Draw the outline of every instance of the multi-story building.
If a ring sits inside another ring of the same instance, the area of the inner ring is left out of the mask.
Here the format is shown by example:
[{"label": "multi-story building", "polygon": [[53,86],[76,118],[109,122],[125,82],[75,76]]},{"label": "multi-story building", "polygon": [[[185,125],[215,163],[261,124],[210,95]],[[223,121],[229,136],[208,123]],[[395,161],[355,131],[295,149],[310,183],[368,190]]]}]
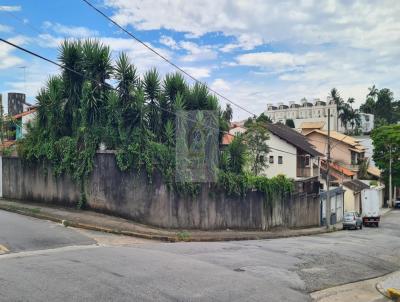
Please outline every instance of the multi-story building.
[{"label": "multi-story building", "polygon": [[[287,119],[293,119],[296,129],[302,129],[302,124],[313,122],[323,122],[323,126],[322,130],[328,130],[328,109],[330,109],[330,129],[339,132],[344,132],[345,128],[340,121],[336,105],[332,99],[328,97],[326,102],[319,99],[315,99],[311,102],[304,98],[300,102],[300,104],[291,101],[288,106],[281,102],[276,105],[270,104],[267,105],[267,109],[264,113],[275,123],[278,122],[285,123]],[[373,115],[371,114],[360,113],[361,121],[361,128],[364,133],[368,133],[373,129],[374,123]]]}]

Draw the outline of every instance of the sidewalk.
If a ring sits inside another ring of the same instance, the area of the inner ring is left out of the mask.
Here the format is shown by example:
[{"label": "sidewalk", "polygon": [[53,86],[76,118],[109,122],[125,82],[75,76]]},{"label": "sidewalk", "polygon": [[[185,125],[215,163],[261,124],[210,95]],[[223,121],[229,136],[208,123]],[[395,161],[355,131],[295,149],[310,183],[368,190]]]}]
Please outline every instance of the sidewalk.
[{"label": "sidewalk", "polygon": [[302,229],[282,229],[271,231],[239,231],[233,230],[211,231],[167,229],[162,229],[145,225],[128,220],[91,211],[59,207],[47,205],[0,199],[0,209],[25,215],[41,219],[45,219],[64,224],[64,225],[87,229],[125,235],[133,236],[141,238],[172,242],[181,241],[218,241],[251,240],[280,238],[321,234],[327,232],[325,227],[318,227]]},{"label": "sidewalk", "polygon": [[386,276],[376,284],[376,288],[380,293],[386,297],[394,299],[396,301],[400,301],[400,271],[392,273]]}]

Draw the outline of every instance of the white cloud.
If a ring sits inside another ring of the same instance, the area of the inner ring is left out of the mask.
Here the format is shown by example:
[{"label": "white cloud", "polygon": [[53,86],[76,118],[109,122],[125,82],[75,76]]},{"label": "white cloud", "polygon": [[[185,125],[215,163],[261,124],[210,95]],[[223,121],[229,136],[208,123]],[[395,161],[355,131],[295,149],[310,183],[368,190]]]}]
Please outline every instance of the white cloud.
[{"label": "white cloud", "polygon": [[[14,67],[23,63],[25,61],[19,57],[15,54],[15,48],[11,46],[4,43],[0,43],[0,69],[6,69]],[[8,39],[8,41],[21,46],[25,44],[29,41],[29,38],[19,35],[21,36],[16,36]]]},{"label": "white cloud", "polygon": [[176,50],[180,48],[175,40],[171,37],[163,35],[160,39],[159,42],[164,45],[172,49]]},{"label": "white cloud", "polygon": [[58,48],[64,40],[64,38],[60,37],[56,37],[50,34],[41,34],[36,38],[34,39],[36,43],[38,43],[41,47],[46,48]]},{"label": "white cloud", "polygon": [[[389,87],[398,95],[398,81],[400,77],[400,18],[400,4],[398,0],[360,0],[342,1],[328,0],[324,1],[302,0],[295,1],[289,0],[250,0],[246,1],[214,0],[175,1],[159,0],[156,6],[150,1],[137,1],[134,6],[130,0],[104,0],[106,5],[114,10],[114,18],[124,26],[130,25],[139,30],[167,30],[183,33],[186,39],[200,37],[206,34],[217,34],[233,40],[225,45],[208,45],[209,57],[197,51],[196,56],[186,47],[189,55],[182,57],[183,61],[215,60],[212,54],[218,50],[223,60],[219,67],[235,71],[229,74],[233,90],[240,90],[241,101],[256,107],[258,112],[262,111],[268,101],[283,101],[291,98],[298,99],[304,96],[325,97],[333,86],[357,99],[357,104],[364,100],[366,87],[375,84],[381,87]],[[223,54],[239,50],[241,55],[229,59]],[[237,78],[248,79],[248,88]],[[241,72],[242,66],[247,66],[248,73]],[[195,44],[204,51],[206,47]],[[170,17],[172,10],[175,18]],[[182,48],[180,42],[175,42]]]},{"label": "white cloud", "polygon": [[0,24],[0,32],[11,32],[12,30],[13,29],[9,26]]},{"label": "white cloud", "polygon": [[201,79],[210,77],[211,73],[211,69],[210,68],[202,67],[183,67],[181,68],[190,74],[194,77],[198,79]]},{"label": "white cloud", "polygon": [[220,91],[224,92],[230,90],[231,88],[230,84],[226,81],[224,79],[218,78],[211,83],[210,87],[215,90],[219,92]]},{"label": "white cloud", "polygon": [[199,45],[193,42],[185,41],[181,41],[179,44],[180,48],[185,50],[189,53],[181,58],[181,60],[185,62],[193,62],[200,61],[213,60],[217,58],[217,51],[213,50],[211,46],[207,45]]},{"label": "white cloud", "polygon": [[0,11],[13,12],[19,11],[21,10],[21,6],[0,6]]},{"label": "white cloud", "polygon": [[254,34],[250,33],[251,34],[244,33],[246,34],[241,34],[237,39],[237,43],[230,43],[223,46],[220,50],[220,51],[225,52],[230,52],[237,49],[246,50],[251,50],[258,46],[263,44],[263,40],[258,34]]},{"label": "white cloud", "polygon": [[10,82],[6,82],[5,85],[7,92],[19,92],[27,94],[28,101],[34,103],[37,95],[39,91],[45,84],[51,75],[59,74],[59,69],[53,65],[45,63],[38,59],[34,59],[28,63],[30,64],[27,64],[25,72],[21,69],[18,73],[18,78],[14,81]]},{"label": "white cloud", "polygon": [[69,37],[76,38],[88,38],[95,37],[99,35],[99,32],[95,30],[92,30],[86,27],[78,26],[69,26],[58,23],[53,23],[49,21],[45,21],[42,26],[47,30],[51,30],[55,33],[61,35],[62,35],[67,38]]},{"label": "white cloud", "polygon": [[236,57],[237,63],[240,65],[260,67],[271,68],[296,67],[312,63],[322,59],[323,55],[319,53],[307,53],[302,55],[298,54],[293,54],[285,52],[258,52],[256,53],[249,53],[241,55]]},{"label": "white cloud", "polygon": [[[156,67],[160,73],[162,75],[168,72],[175,71],[171,66],[155,54],[151,52],[146,48],[142,45],[131,39],[126,38],[102,37],[97,38],[105,44],[110,46],[112,53],[115,60],[120,52],[125,52],[129,57],[131,61],[135,66],[138,70],[140,74],[142,74],[151,68]],[[171,53],[167,50],[162,48],[158,48],[150,43],[146,43],[151,47],[168,59],[171,59]]]},{"label": "white cloud", "polygon": [[[253,0],[245,1],[213,0],[175,1],[161,0],[155,5],[150,1],[139,1],[134,6],[130,0],[105,0],[106,5],[115,9],[114,19],[124,25],[132,25],[139,29],[149,30],[166,29],[186,33],[192,36],[199,36],[212,32],[220,32],[227,36],[235,36],[238,42],[227,45],[220,50],[227,52],[237,48],[241,48],[250,50],[262,43],[287,43],[293,45],[320,45],[324,43],[338,44],[347,47],[368,49],[380,52],[389,50],[392,54],[400,52],[400,5],[397,0],[367,1],[363,0],[343,1],[295,1]],[[174,11],[174,19],[169,15]]]}]

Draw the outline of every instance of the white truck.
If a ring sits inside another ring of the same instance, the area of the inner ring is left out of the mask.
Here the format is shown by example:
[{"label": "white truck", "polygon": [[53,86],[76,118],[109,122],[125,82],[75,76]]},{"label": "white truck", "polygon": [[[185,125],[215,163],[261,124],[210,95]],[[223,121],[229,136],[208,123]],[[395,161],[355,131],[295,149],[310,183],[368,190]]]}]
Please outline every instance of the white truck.
[{"label": "white truck", "polygon": [[370,187],[372,188],[361,190],[361,198],[362,218],[364,226],[374,226],[378,227],[380,220],[380,196],[381,192],[378,188]]}]

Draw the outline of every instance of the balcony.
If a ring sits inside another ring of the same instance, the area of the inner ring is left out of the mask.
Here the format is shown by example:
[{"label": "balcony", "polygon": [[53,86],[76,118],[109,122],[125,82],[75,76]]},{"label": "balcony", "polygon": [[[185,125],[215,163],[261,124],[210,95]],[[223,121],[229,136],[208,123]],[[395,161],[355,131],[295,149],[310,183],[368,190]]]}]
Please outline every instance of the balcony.
[{"label": "balcony", "polygon": [[299,168],[298,166],[296,176],[299,177],[311,177],[311,171],[310,167],[303,168]]},{"label": "balcony", "polygon": [[[313,166],[312,170],[311,167],[297,167],[296,176],[300,178],[304,178],[313,176],[317,176],[318,177],[320,172],[319,169],[320,168],[316,165],[313,165]],[[311,173],[312,171],[312,175]]]}]

